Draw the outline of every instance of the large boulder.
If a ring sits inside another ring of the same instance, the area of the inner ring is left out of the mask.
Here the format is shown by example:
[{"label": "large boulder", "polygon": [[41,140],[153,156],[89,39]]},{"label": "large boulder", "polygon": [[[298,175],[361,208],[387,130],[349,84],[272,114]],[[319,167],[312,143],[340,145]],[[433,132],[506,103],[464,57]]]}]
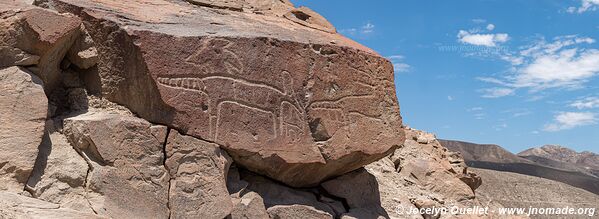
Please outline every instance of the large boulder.
[{"label": "large boulder", "polygon": [[26,4],[20,1],[1,1],[0,6],[0,67],[13,66],[26,66],[44,82],[44,89],[48,95],[60,84],[61,72],[60,65],[68,51],[79,35],[81,20],[76,17],[67,15],[59,14],[55,12]]},{"label": "large boulder", "polygon": [[[150,0],[142,1],[126,0],[122,1],[50,0],[51,6],[61,12],[69,12],[81,17],[99,52],[98,68],[104,97],[109,100],[124,105],[143,118],[155,123],[165,124],[185,134],[218,144],[226,150],[239,165],[295,187],[313,186],[325,179],[352,171],[387,155],[404,140],[399,109],[394,89],[392,64],[371,50],[337,34],[326,20],[308,8],[294,8],[291,4],[278,1],[229,1],[206,0],[180,1]],[[250,8],[269,8],[274,10],[266,14]],[[261,4],[275,4],[270,7],[258,6]],[[233,6],[219,4],[228,1]]]},{"label": "large boulder", "polygon": [[48,101],[44,93],[42,81],[36,76],[19,67],[8,67],[10,68],[0,69],[0,146],[1,151],[0,155],[0,190],[22,191],[33,169],[36,158],[38,154],[38,148],[42,141],[44,134],[44,126],[47,114],[48,106]]},{"label": "large boulder", "polygon": [[168,200],[170,177],[164,165],[165,160],[164,151],[164,136],[145,120],[129,116],[110,113],[102,113],[91,112],[64,120],[64,131],[69,141],[73,146],[86,160],[89,166],[86,182],[86,197],[95,213],[108,217],[145,218],[169,218]]}]

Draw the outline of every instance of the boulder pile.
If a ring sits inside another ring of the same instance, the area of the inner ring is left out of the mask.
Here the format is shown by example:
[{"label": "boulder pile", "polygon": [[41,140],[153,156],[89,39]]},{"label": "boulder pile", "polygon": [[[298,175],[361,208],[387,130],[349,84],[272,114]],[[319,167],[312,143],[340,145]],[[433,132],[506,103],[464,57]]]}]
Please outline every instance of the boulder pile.
[{"label": "boulder pile", "polygon": [[[405,218],[397,212],[399,207],[425,208],[430,206],[477,205],[474,192],[482,180],[468,171],[459,155],[447,152],[432,135],[404,127],[395,93],[392,64],[373,51],[339,34],[325,18],[305,7],[296,8],[286,0],[35,0],[35,6],[14,0],[0,2],[0,149],[0,218],[327,218]],[[450,217],[455,215],[417,215],[413,218]]]}]

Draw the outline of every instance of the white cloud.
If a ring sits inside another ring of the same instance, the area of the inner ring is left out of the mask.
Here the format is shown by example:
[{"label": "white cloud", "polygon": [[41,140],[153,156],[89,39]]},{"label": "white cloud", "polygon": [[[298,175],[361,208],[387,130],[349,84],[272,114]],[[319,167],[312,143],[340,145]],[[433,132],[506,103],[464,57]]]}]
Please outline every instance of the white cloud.
[{"label": "white cloud", "polygon": [[374,32],[375,25],[369,22],[367,23],[363,26],[361,28],[361,32],[365,34],[369,34]]},{"label": "white cloud", "polygon": [[375,25],[370,22],[368,22],[362,26],[358,28],[350,28],[342,29],[338,30],[339,33],[347,35],[354,36],[365,37],[370,35],[374,33],[375,31]]},{"label": "white cloud", "polygon": [[554,118],[553,123],[548,124],[544,127],[544,131],[552,132],[564,130],[571,129],[582,126],[592,125],[597,124],[598,120],[596,117],[596,114],[589,112],[559,112]]},{"label": "white cloud", "polygon": [[577,8],[578,7],[569,7],[567,10],[567,12],[572,13],[583,13],[587,11],[595,11],[599,6],[599,0],[581,0],[581,6]]},{"label": "white cloud", "polygon": [[503,123],[498,124],[494,126],[494,127],[496,131],[500,131],[507,128],[508,127],[507,123],[503,122]]},{"label": "white cloud", "polygon": [[510,88],[503,88],[495,87],[497,88],[492,88],[484,89],[480,90],[484,93],[482,96],[482,97],[487,98],[496,98],[514,95],[515,94],[515,90]]},{"label": "white cloud", "polygon": [[398,55],[394,55],[386,57],[392,62],[395,72],[406,72],[410,71],[411,67],[409,64],[403,62],[403,61],[405,58],[404,56]]},{"label": "white cloud", "polygon": [[472,22],[475,23],[479,24],[488,22],[484,19],[478,18],[474,19],[472,19]]},{"label": "white cloud", "polygon": [[472,45],[481,46],[494,47],[501,43],[507,42],[509,39],[509,35],[505,33],[491,34],[480,34],[473,31],[460,30],[457,36],[459,42]]},{"label": "white cloud", "polygon": [[448,101],[452,101],[455,99],[451,96],[447,96]]},{"label": "white cloud", "polygon": [[588,109],[599,108],[599,97],[588,97],[586,98],[577,100],[571,103],[569,106],[574,107],[578,109]]},{"label": "white cloud", "polygon": [[468,109],[465,111],[472,112],[477,111],[481,111],[485,108],[481,107],[473,107]]},{"label": "white cloud", "polygon": [[491,31],[495,29],[495,25],[493,24],[488,24],[486,27],[487,30]]},{"label": "white cloud", "polygon": [[533,112],[530,110],[526,108],[513,108],[515,109],[510,109],[502,111],[502,113],[510,114],[511,116],[515,118],[524,116],[531,115]]},{"label": "white cloud", "polygon": [[484,119],[486,115],[485,113],[475,113],[474,116],[475,119],[480,120]]},{"label": "white cloud", "polygon": [[561,87],[578,88],[590,78],[599,74],[599,50],[592,49],[587,51],[575,49],[567,49],[554,54],[546,55],[538,57],[529,64],[521,69],[519,75],[515,77],[515,87],[528,87],[540,90],[550,88]]},{"label": "white cloud", "polygon": [[509,62],[513,65],[510,70],[510,74],[501,79],[495,78],[479,78],[479,80],[491,83],[514,90],[524,88],[529,90],[535,92],[551,88],[563,88],[570,89],[583,88],[585,83],[591,78],[599,75],[599,50],[595,49],[585,49],[581,44],[592,44],[596,40],[586,37],[578,37],[574,35],[553,38],[553,42],[548,42],[543,39],[525,48],[514,54],[507,53],[500,56],[501,59]]}]

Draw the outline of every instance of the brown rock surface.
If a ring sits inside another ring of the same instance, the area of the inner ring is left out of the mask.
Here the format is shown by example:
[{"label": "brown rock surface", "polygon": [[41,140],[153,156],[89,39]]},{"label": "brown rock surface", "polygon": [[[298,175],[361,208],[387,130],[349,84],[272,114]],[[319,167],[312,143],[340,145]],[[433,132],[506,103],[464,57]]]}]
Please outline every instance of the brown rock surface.
[{"label": "brown rock surface", "polygon": [[[344,213],[345,209],[341,212],[337,213],[335,209],[327,203],[318,200],[316,193],[318,192],[299,189],[295,189],[272,181],[268,179],[243,170],[241,179],[249,184],[244,190],[257,192],[263,199],[264,204],[267,209],[277,206],[291,206],[295,205],[304,206],[308,206],[319,211],[325,212],[329,215],[337,215],[338,213]],[[299,217],[302,215],[294,215],[294,212],[299,214],[303,210],[295,211],[295,207],[284,211],[287,216],[291,217],[292,216]]]},{"label": "brown rock surface", "polygon": [[79,34],[80,19],[72,16],[62,15],[55,12],[40,8],[31,6],[20,2],[8,1],[1,1],[0,6],[0,44],[0,67],[16,65],[29,66],[31,71],[41,78],[44,83],[44,89],[48,95],[59,85],[61,74],[60,65],[67,52]]},{"label": "brown rock surface", "polygon": [[233,203],[234,207],[231,213],[231,219],[268,219],[269,215],[265,207],[263,200],[260,195],[254,192],[248,192],[239,197],[233,198]]},{"label": "brown rock surface", "polygon": [[105,113],[89,113],[66,119],[64,123],[65,132],[69,141],[88,162],[89,168],[86,184],[86,196],[90,203],[92,208],[97,214],[112,217],[143,218],[168,218],[169,212],[167,204],[168,200],[169,177],[168,173],[163,165],[164,159],[162,139],[158,139],[152,134],[151,124],[144,120],[129,116]]},{"label": "brown rock surface", "polygon": [[0,218],[5,218],[9,219],[16,218],[34,218],[57,219],[78,219],[82,218],[91,219],[98,219],[107,218],[90,213],[82,212],[69,209],[61,208],[60,205],[51,203],[28,197],[12,193],[4,192],[0,192]]},{"label": "brown rock surface", "polygon": [[[181,2],[158,0],[135,1],[131,0],[117,1],[51,0],[52,6],[62,12],[71,12],[83,18],[86,27],[97,46],[99,57],[98,69],[102,82],[102,94],[109,100],[126,106],[142,117],[154,123],[167,124],[183,133],[222,145],[239,165],[293,186],[314,186],[324,179],[354,170],[383,157],[403,141],[399,108],[395,96],[391,63],[368,49],[340,35],[297,23],[283,17],[262,15],[212,7],[200,7]],[[314,14],[308,18],[300,13],[294,13],[297,19],[318,23],[325,22]],[[305,9],[294,9],[306,14],[313,13]]]},{"label": "brown rock surface", "polygon": [[324,219],[333,219],[333,216],[326,212],[318,210],[313,207],[304,205],[291,205],[287,206],[283,205],[269,207],[268,211],[270,218],[275,219],[301,219],[305,218]]},{"label": "brown rock surface", "polygon": [[6,190],[18,192],[23,191],[24,186],[32,171],[44,133],[44,126],[47,114],[48,106],[48,102],[44,93],[41,80],[36,76],[19,67],[11,67],[0,70],[0,147],[2,151],[0,154],[0,190]]},{"label": "brown rock surface", "polygon": [[232,202],[226,187],[227,172],[231,163],[230,157],[215,144],[200,140],[193,137],[181,135],[175,130],[170,132],[166,145],[166,149],[167,159],[165,164],[170,174],[169,208],[171,212],[170,218],[224,218],[231,213],[233,206]]},{"label": "brown rock surface", "polygon": [[46,124],[46,135],[42,144],[32,173],[27,182],[26,189],[32,197],[53,203],[59,204],[61,207],[89,213],[94,213],[87,199],[86,190],[86,179],[88,171],[88,164],[68,142],[66,138],[57,128],[53,120],[48,120]]},{"label": "brown rock surface", "polygon": [[[407,213],[409,209],[425,208],[429,207],[418,203],[428,203],[438,207],[450,208],[455,206],[460,207],[467,207],[484,206],[498,207],[497,203],[482,203],[475,199],[473,189],[459,178],[464,174],[465,163],[460,163],[461,158],[440,145],[433,134],[407,128],[406,133],[407,138],[403,145],[390,156],[368,165],[366,167],[325,182],[321,185],[329,194],[344,198],[350,208],[348,213],[343,214],[343,218],[427,218],[431,216]],[[439,218],[493,218],[494,215],[460,215],[442,214]],[[465,170],[469,175],[474,173]]]},{"label": "brown rock surface", "polygon": [[474,198],[473,190],[466,184],[459,179],[464,173],[464,167],[457,165],[452,165],[449,158],[452,153],[440,144],[432,134],[412,129],[406,129],[406,136],[407,138],[402,147],[396,150],[390,158],[396,164],[396,168],[400,175],[416,182],[429,190],[433,191],[453,200],[460,201],[466,200]]}]

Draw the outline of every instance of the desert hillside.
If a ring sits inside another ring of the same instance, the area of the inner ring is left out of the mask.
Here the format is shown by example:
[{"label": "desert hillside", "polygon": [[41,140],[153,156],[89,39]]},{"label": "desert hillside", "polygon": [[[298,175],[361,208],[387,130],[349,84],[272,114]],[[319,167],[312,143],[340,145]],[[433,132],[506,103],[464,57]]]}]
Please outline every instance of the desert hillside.
[{"label": "desert hillside", "polygon": [[453,151],[458,152],[463,155],[468,166],[476,168],[518,173],[525,175],[534,176],[568,184],[568,185],[583,189],[599,195],[599,179],[585,166],[575,162],[565,162],[539,156],[517,156],[497,145],[478,144],[458,141],[440,140],[441,144]]},{"label": "desert hillside", "polygon": [[[477,190],[477,197],[483,202],[497,202],[506,207],[513,208],[562,208],[566,207],[577,208],[599,208],[599,196],[588,191],[555,181],[543,178],[515,173],[485,169],[471,168],[471,170],[479,175],[484,179],[484,183]],[[531,218],[591,218],[588,214],[576,215],[548,215],[538,214],[536,215],[531,215]]]}]

